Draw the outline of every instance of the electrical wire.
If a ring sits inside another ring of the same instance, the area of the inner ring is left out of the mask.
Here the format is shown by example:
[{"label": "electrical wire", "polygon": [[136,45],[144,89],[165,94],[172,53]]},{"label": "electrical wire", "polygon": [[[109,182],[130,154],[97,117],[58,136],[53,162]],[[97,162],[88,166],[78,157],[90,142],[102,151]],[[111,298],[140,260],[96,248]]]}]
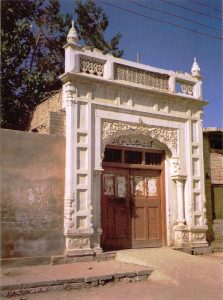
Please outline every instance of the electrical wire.
[{"label": "electrical wire", "polygon": [[209,8],[218,12],[222,13],[222,10],[215,8],[205,4],[199,2],[194,0],[188,0],[199,5]]},{"label": "electrical wire", "polygon": [[210,26],[194,21],[193,20],[182,17],[179,16],[172,13],[169,13],[165,11],[149,7],[150,6],[143,5],[131,0],[124,0],[130,3],[132,3],[136,5],[140,6],[144,8],[148,8],[148,9],[162,13],[167,15],[177,17],[175,18],[181,19],[185,21],[187,21],[191,23],[205,27],[209,29],[216,30],[222,32],[223,32],[222,30],[214,27]]},{"label": "electrical wire", "polygon": [[127,12],[133,14],[137,15],[141,17],[155,21],[157,21],[161,23],[163,23],[177,27],[194,33],[202,35],[207,36],[214,39],[223,40],[222,38],[205,33],[204,33],[191,29],[185,27],[177,24],[165,21],[155,18],[144,15],[131,10],[122,8],[118,6],[111,4],[101,0],[97,0],[100,2],[111,7]]},{"label": "electrical wire", "polygon": [[173,6],[174,6],[184,9],[188,11],[192,11],[191,12],[199,14],[205,16],[215,19],[223,21],[221,20],[223,19],[209,15],[196,10],[191,9],[183,7],[183,6],[173,3],[167,0],[159,0],[165,3],[167,3]]}]

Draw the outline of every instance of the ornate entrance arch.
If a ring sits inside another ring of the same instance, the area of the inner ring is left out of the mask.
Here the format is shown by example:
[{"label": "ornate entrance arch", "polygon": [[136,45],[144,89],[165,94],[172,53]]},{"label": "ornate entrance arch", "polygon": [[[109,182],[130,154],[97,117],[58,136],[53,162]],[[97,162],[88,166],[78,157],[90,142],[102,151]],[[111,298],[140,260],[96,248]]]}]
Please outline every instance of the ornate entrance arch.
[{"label": "ornate entrance arch", "polygon": [[136,124],[118,121],[110,121],[106,120],[102,121],[102,145],[101,150],[103,155],[105,147],[110,141],[121,136],[126,135],[130,135],[132,134],[137,135],[137,134],[150,137],[156,139],[161,143],[167,146],[167,148],[171,151],[172,157],[178,157],[179,145],[179,133],[177,129],[168,128],[164,127],[156,127],[144,124],[140,118],[138,124]]}]

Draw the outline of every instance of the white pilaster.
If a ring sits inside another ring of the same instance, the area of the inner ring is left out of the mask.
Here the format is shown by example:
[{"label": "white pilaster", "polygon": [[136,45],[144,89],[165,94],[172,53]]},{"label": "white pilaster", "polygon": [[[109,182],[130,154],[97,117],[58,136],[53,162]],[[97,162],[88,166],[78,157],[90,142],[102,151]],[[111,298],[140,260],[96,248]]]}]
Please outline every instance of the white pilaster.
[{"label": "white pilaster", "polygon": [[177,224],[180,225],[185,225],[185,220],[184,195],[184,186],[186,178],[186,176],[182,175],[177,175],[172,177],[172,179],[176,182],[177,196],[177,203],[178,211],[177,216],[178,214],[177,220]]},{"label": "white pilaster", "polygon": [[66,154],[65,177],[65,190],[64,213],[64,232],[66,239],[66,249],[67,251],[68,244],[67,238],[69,234],[73,229],[75,225],[74,224],[74,220],[73,216],[74,212],[74,171],[75,167],[74,164],[75,160],[74,141],[75,137],[74,122],[75,118],[74,118],[76,107],[76,88],[71,84],[73,83],[69,82],[65,84],[65,94],[66,100],[65,98],[66,112]]}]

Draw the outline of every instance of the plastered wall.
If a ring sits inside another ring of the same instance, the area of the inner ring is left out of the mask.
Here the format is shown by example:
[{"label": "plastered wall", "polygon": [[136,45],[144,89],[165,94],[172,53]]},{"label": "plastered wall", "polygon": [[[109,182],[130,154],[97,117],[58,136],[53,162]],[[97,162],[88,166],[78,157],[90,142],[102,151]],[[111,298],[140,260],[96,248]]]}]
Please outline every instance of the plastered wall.
[{"label": "plastered wall", "polygon": [[65,169],[65,140],[64,136],[40,134],[1,129],[1,160],[0,164],[1,172],[1,239],[2,250],[1,253],[2,258],[44,256],[62,254],[64,247],[63,224],[64,171]]}]

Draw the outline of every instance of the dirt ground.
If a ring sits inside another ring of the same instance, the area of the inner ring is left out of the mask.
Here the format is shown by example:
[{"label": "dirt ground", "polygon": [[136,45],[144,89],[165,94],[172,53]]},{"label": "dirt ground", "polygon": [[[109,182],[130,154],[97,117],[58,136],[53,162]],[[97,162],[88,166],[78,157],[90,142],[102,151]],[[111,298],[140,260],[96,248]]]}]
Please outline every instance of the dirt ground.
[{"label": "dirt ground", "polygon": [[124,283],[82,290],[77,290],[50,292],[39,294],[30,294],[18,297],[11,298],[17,300],[87,300],[111,300],[115,299],[124,300],[177,300],[175,299],[184,300],[219,300],[223,299],[223,253],[219,253],[203,256],[193,256],[186,254],[163,249],[158,250],[148,250],[142,249],[140,250],[133,250],[125,251],[118,259],[131,262],[139,263],[140,265],[151,266],[155,268],[155,270],[148,280],[142,282]]}]

